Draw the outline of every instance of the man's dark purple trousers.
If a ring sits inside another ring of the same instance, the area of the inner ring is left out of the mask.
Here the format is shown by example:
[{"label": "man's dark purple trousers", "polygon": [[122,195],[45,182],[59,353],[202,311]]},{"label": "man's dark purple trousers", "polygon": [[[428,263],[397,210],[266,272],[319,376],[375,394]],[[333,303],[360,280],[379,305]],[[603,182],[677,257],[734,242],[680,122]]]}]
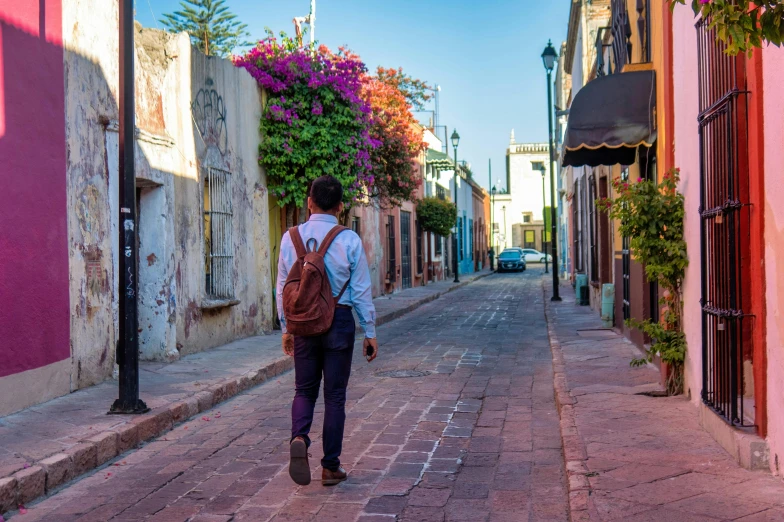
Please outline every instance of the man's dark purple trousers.
[{"label": "man's dark purple trousers", "polygon": [[308,435],[312,424],[314,409],[319,393],[321,379],[323,373],[325,412],[322,438],[323,442],[324,457],[321,462],[323,468],[336,471],[340,465],[339,457],[342,450],[345,420],[346,391],[350,375],[356,328],[351,308],[337,307],[335,311],[333,322],[329,331],[321,336],[307,337],[294,337],[295,389],[295,397],[292,406],[292,441],[295,437],[302,436],[309,447],[311,442]]}]

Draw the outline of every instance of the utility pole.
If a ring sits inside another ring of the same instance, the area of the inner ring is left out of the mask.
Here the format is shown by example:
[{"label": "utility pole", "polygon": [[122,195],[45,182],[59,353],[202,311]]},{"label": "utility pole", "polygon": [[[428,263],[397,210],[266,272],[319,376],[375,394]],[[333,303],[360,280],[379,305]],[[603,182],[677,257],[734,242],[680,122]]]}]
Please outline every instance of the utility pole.
[{"label": "utility pole", "polygon": [[313,52],[315,49],[315,40],[316,0],[311,0],[310,11],[308,16],[302,17],[295,17],[293,21],[295,28],[296,39],[299,47],[302,47],[302,30],[301,28],[302,24],[308,24],[310,27],[310,47]]},{"label": "utility pole", "polygon": [[316,13],[316,0],[311,0],[311,4],[310,13],[308,18],[310,27],[310,43],[311,49],[314,49],[315,41]]},{"label": "utility pole", "polygon": [[119,398],[111,405],[110,414],[138,414],[148,412],[149,408],[139,397],[138,305],[137,296],[138,291],[136,195],[134,146],[135,142],[134,17],[133,0],[121,0],[119,16],[119,213],[120,232],[119,237],[119,337],[116,357],[119,367]]}]

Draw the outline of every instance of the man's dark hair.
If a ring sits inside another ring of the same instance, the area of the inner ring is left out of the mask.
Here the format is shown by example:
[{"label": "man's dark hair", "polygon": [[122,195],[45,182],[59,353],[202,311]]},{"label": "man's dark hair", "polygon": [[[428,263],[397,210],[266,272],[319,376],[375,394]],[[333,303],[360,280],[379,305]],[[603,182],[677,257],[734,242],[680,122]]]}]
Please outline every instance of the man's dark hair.
[{"label": "man's dark hair", "polygon": [[322,210],[328,212],[334,210],[343,199],[343,188],[340,182],[334,177],[330,175],[325,175],[313,180],[310,191],[310,196],[315,204]]}]

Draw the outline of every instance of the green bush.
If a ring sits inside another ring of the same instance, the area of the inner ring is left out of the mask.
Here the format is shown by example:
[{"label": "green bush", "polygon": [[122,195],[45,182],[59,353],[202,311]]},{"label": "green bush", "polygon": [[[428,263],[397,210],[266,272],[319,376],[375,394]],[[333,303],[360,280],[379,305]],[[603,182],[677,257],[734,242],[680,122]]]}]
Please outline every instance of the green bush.
[{"label": "green bush", "polygon": [[417,216],[423,230],[443,236],[449,235],[457,220],[457,211],[456,207],[453,203],[433,197],[428,197],[419,201],[417,208]]}]

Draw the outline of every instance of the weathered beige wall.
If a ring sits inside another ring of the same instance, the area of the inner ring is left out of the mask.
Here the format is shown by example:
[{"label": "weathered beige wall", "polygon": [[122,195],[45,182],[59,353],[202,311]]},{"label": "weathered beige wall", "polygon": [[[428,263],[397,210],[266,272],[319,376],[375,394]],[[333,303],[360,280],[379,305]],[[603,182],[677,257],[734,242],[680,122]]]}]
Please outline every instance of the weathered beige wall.
[{"label": "weathered beige wall", "polygon": [[118,13],[116,0],[63,0],[63,36],[65,71],[66,128],[68,221],[71,309],[71,390],[97,383],[109,376],[113,368],[116,337],[115,276],[112,259],[116,248],[112,226],[113,216],[110,201],[110,178],[107,167],[105,121],[117,120],[118,50]]},{"label": "weathered beige wall", "polygon": [[[186,353],[207,349],[236,339],[270,330],[273,307],[268,223],[269,215],[266,178],[258,164],[259,124],[262,108],[261,92],[256,83],[245,70],[237,68],[227,60],[206,57],[190,46],[190,100],[203,100],[205,95],[222,100],[223,124],[215,113],[206,117],[200,125],[205,128],[200,132],[193,121],[200,121],[198,110],[195,119],[190,119],[190,107],[181,107],[179,113],[190,120],[183,123],[183,132],[192,138],[195,154],[186,176],[178,176],[175,181],[176,286],[178,307],[181,311],[177,317],[177,339],[181,352]],[[239,303],[233,306],[209,309],[203,307],[206,303],[204,276],[204,251],[202,223],[204,171],[205,167],[217,167],[232,173],[235,295]]]},{"label": "weathered beige wall", "polygon": [[[268,202],[265,176],[257,162],[261,95],[257,85],[244,70],[237,69],[227,60],[205,57],[191,47],[186,35],[173,35],[136,26],[137,182],[140,190],[139,209],[140,254],[139,258],[140,348],[143,359],[168,360],[271,329],[272,305],[268,235]],[[71,347],[70,390],[92,385],[112,375],[118,320],[117,262],[118,166],[118,15],[117,0],[63,0],[63,35],[65,70],[69,250],[71,309]],[[206,163],[232,172],[235,305],[205,310],[202,165]],[[194,124],[191,105],[194,98],[206,87],[222,99],[225,117],[220,137],[209,131],[202,136]]]}]

